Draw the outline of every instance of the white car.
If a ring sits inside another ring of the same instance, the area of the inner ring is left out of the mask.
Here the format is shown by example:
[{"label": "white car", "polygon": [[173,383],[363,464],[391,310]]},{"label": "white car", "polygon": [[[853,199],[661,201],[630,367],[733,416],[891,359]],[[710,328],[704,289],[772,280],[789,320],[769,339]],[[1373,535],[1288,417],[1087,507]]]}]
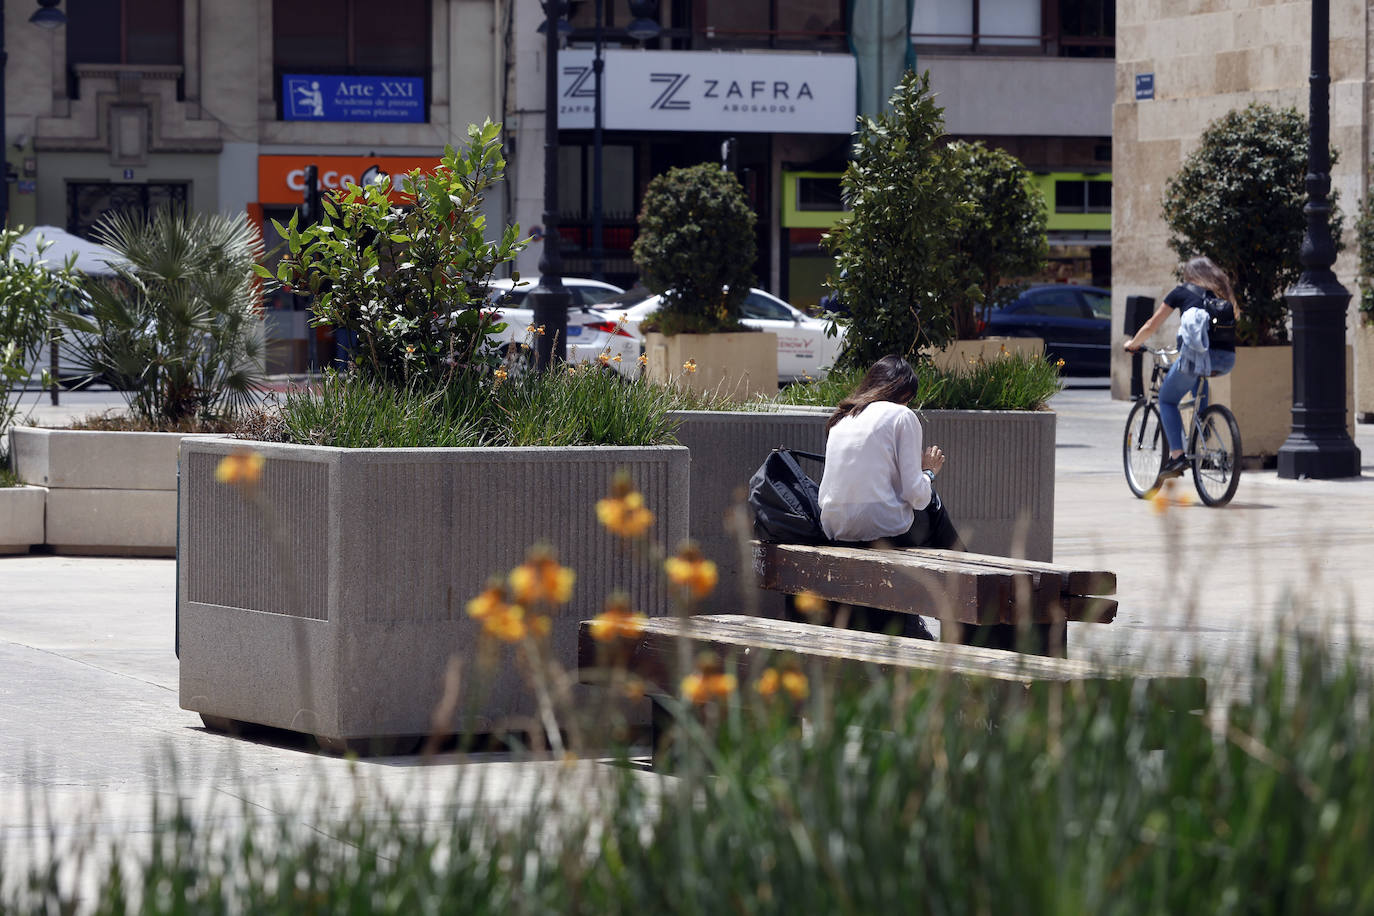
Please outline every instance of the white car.
[{"label": "white car", "polygon": [[[780,381],[787,382],[824,377],[837,360],[843,341],[845,328],[841,326],[833,338],[827,334],[828,321],[811,317],[761,289],[752,288],[741,307],[742,323],[748,327],[775,333],[778,339],[778,375]],[[599,308],[602,314],[642,342],[639,323],[658,310],[661,304],[660,296],[646,293],[644,299],[630,303],[631,294],[609,301]]]},{"label": "white car", "polygon": [[[567,358],[570,363],[585,363],[595,361],[604,353],[615,368],[631,378],[638,374],[637,360],[642,348],[640,340],[592,307],[624,293],[620,287],[592,279],[566,277],[562,280],[572,298],[567,325]],[[518,286],[511,279],[492,280],[489,299],[499,312],[499,319],[508,327],[494,338],[504,353],[515,344],[533,345],[530,328],[533,324],[533,310],[523,306],[528,292],[538,285],[538,279],[522,279]]]}]

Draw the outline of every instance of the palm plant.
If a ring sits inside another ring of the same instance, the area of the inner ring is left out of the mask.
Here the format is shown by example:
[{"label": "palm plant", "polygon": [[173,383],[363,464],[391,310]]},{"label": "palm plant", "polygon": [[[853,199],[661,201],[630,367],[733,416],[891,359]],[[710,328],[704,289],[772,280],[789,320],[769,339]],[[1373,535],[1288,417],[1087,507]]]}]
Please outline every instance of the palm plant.
[{"label": "palm plant", "polygon": [[62,312],[60,319],[83,374],[102,378],[124,390],[133,417],[156,428],[231,417],[253,404],[264,377],[265,345],[253,266],[263,253],[257,229],[243,216],[188,214],[179,209],[163,208],[146,217],[117,212],[104,218],[93,231],[97,240],[118,252],[128,263],[111,278],[87,278],[82,309]]}]

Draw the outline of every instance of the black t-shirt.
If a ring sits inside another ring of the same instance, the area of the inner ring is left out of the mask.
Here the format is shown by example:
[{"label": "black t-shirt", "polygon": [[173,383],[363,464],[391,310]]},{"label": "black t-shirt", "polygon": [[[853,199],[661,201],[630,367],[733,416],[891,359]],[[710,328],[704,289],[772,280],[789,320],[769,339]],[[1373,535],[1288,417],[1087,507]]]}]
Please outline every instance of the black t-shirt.
[{"label": "black t-shirt", "polygon": [[[1180,314],[1190,308],[1203,307],[1205,292],[1202,288],[1193,284],[1183,284],[1176,287],[1165,296],[1164,303],[1177,310]],[[1223,334],[1209,334],[1209,343],[1211,349],[1235,352],[1234,333]]]}]

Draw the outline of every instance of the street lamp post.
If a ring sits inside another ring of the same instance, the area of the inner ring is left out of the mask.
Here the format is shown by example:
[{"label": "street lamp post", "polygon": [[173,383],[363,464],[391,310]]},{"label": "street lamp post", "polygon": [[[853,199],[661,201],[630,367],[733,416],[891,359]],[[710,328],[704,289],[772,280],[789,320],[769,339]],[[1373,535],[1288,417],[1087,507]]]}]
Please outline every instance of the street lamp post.
[{"label": "street lamp post", "polygon": [[593,69],[594,92],[592,204],[591,250],[593,279],[604,280],[604,231],[603,208],[603,107],[602,103],[603,55],[603,0],[595,0],[594,17],[594,46]]},{"label": "street lamp post", "polygon": [[544,331],[535,335],[536,370],[548,370],[555,359],[562,361],[566,359],[567,312],[572,298],[562,283],[562,266],[558,230],[558,55],[559,29],[563,0],[542,0],[545,12],[545,102],[544,199],[542,252],[538,264],[541,274],[539,283],[529,294],[535,325]]},{"label": "street lamp post", "polygon": [[1337,256],[1330,232],[1329,79],[1329,0],[1312,0],[1309,155],[1306,214],[1307,227],[1301,250],[1302,275],[1286,296],[1292,318],[1293,342],[1293,400],[1291,433],[1278,451],[1278,476],[1285,479],[1350,477],[1360,475],[1360,452],[1346,432],[1345,363],[1346,311],[1351,296],[1331,270]]}]

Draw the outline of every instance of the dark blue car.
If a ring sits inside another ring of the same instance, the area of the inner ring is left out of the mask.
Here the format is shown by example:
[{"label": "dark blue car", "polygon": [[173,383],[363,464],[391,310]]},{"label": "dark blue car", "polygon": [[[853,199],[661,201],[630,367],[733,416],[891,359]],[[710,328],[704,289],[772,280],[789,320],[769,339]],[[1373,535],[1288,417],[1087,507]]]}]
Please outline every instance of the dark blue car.
[{"label": "dark blue car", "polygon": [[1039,337],[1045,341],[1045,354],[1048,359],[1064,359],[1064,374],[1095,375],[1108,374],[1111,354],[1110,337],[1111,299],[1110,290],[1094,287],[1057,284],[1028,287],[1013,302],[989,312],[986,336]]}]

